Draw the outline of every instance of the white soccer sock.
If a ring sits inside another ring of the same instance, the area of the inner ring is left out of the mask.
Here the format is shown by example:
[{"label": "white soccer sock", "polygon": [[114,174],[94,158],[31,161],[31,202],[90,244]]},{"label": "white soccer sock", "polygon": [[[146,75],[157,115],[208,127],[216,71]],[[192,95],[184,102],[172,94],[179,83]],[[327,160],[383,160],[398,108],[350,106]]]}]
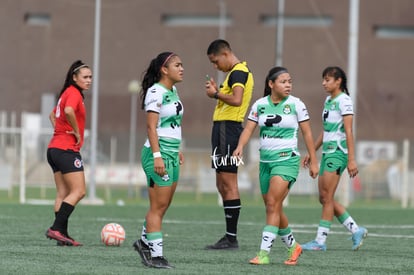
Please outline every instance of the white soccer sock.
[{"label": "white soccer sock", "polygon": [[262,239],[261,243],[260,250],[264,250],[265,251],[270,252],[271,249],[274,241],[276,238],[276,234],[270,232],[264,231],[262,233]]},{"label": "white soccer sock", "polygon": [[350,216],[342,223],[346,229],[352,233],[352,234],[358,231],[359,227],[352,217]]},{"label": "white soccer sock", "polygon": [[147,244],[149,247],[151,252],[151,256],[154,257],[159,257],[163,256],[163,236],[162,232],[151,232],[146,234]]},{"label": "white soccer sock", "polygon": [[321,245],[326,243],[326,241],[328,234],[330,230],[329,228],[319,226],[317,231],[316,242]]},{"label": "white soccer sock", "polygon": [[295,243],[296,242],[294,237],[292,233],[289,233],[289,234],[282,236],[281,237],[282,242],[289,248],[291,248]]},{"label": "white soccer sock", "polygon": [[142,228],[141,236],[141,240],[146,244],[148,245],[148,241],[146,237],[146,228],[145,223]]}]

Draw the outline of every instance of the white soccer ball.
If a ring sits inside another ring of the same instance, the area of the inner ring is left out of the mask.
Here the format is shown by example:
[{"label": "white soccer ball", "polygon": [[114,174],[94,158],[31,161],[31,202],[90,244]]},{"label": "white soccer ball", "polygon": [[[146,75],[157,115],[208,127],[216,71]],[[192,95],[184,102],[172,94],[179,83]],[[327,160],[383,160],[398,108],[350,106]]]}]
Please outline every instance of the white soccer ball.
[{"label": "white soccer ball", "polygon": [[126,237],[126,234],[124,229],[120,224],[114,223],[109,223],[104,226],[101,231],[101,239],[103,243],[107,246],[120,246],[124,241]]}]

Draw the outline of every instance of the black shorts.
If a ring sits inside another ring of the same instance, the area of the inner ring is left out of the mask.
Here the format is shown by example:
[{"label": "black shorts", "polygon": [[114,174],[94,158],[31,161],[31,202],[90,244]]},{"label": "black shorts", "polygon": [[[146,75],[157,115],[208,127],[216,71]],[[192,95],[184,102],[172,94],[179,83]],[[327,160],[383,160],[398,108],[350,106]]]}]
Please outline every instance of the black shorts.
[{"label": "black shorts", "polygon": [[217,172],[224,172],[237,173],[238,169],[237,162],[232,156],[233,152],[236,148],[241,134],[243,130],[242,124],[240,122],[228,121],[214,121],[212,132],[211,140],[212,148],[212,168],[216,169]]},{"label": "black shorts", "polygon": [[47,160],[53,171],[53,173],[60,172],[63,174],[74,172],[84,171],[83,163],[82,158],[79,152],[77,152],[70,150],[65,150],[54,148],[48,148],[47,153]]}]

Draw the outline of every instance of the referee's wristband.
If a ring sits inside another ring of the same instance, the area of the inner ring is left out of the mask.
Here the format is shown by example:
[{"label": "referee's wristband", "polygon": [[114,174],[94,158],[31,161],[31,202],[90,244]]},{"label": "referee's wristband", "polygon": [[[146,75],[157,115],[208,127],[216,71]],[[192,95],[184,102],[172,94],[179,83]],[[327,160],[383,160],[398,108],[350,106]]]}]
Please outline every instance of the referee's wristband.
[{"label": "referee's wristband", "polygon": [[219,99],[219,92],[217,91],[214,95],[215,100],[216,99]]},{"label": "referee's wristband", "polygon": [[161,158],[161,153],[159,152],[154,152],[153,154],[153,158]]}]

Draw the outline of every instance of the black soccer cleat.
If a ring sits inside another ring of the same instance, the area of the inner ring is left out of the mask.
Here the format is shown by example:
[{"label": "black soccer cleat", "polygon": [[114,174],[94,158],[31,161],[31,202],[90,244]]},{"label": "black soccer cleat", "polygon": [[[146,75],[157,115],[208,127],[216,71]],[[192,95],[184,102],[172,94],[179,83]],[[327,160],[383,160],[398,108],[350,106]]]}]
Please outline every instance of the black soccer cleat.
[{"label": "black soccer cleat", "polygon": [[150,249],[147,244],[146,244],[140,239],[138,240],[136,240],[133,244],[134,249],[137,251],[140,256],[142,260],[142,263],[146,266],[151,267],[151,262],[152,258],[151,257],[151,253]]},{"label": "black soccer cleat", "polygon": [[232,242],[225,236],[215,243],[216,244],[206,246],[205,249],[210,250],[235,250],[239,248],[237,240],[233,242]]},{"label": "black soccer cleat", "polygon": [[162,257],[154,257],[151,259],[151,263],[150,266],[154,268],[156,268],[171,269],[175,267],[171,265],[170,265],[168,261],[165,257],[161,256]]}]

